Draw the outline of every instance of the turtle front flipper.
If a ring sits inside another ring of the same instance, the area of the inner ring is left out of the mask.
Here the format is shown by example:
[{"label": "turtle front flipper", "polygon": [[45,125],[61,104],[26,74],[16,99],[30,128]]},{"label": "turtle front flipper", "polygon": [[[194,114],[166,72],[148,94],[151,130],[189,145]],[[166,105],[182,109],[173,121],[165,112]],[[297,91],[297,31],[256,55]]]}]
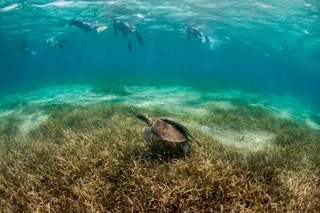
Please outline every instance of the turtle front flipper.
[{"label": "turtle front flipper", "polygon": [[185,142],[182,147],[183,150],[185,154],[188,154],[189,153],[191,148],[190,147],[188,143],[186,142]]},{"label": "turtle front flipper", "polygon": [[145,127],[142,129],[142,133],[144,138],[149,146],[152,146],[153,144],[151,136],[151,127]]}]

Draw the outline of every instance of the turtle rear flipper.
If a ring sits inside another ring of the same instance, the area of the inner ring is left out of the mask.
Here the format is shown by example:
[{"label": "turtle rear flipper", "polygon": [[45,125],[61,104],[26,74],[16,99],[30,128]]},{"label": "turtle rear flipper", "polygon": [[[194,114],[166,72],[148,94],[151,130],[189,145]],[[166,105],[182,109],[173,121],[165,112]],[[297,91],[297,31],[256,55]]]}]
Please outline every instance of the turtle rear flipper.
[{"label": "turtle rear flipper", "polygon": [[149,146],[152,146],[153,144],[151,136],[151,127],[145,127],[142,129],[142,133],[144,138]]}]

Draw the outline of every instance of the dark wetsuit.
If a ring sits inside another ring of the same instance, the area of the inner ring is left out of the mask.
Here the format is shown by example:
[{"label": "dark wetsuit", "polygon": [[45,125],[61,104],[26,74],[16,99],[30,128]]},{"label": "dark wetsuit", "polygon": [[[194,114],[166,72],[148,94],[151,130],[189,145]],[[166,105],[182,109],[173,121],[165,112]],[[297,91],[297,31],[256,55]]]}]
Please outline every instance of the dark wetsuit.
[{"label": "dark wetsuit", "polygon": [[190,40],[190,35],[192,35],[192,36],[200,38],[202,42],[208,42],[209,40],[209,38],[200,31],[194,26],[190,25],[189,24],[186,30],[188,40],[189,38]]},{"label": "dark wetsuit", "polygon": [[84,22],[80,20],[73,20],[69,22],[69,26],[73,26],[73,25],[79,28],[84,30],[85,32],[89,32],[93,30],[96,27],[92,24],[87,22]]},{"label": "dark wetsuit", "polygon": [[118,20],[114,20],[113,24],[114,34],[117,35],[117,30],[121,31],[123,35],[128,41],[128,49],[131,51],[133,51],[131,47],[132,42],[131,41],[129,37],[129,33],[131,33],[135,32],[136,36],[137,39],[140,45],[143,45],[143,40],[141,36],[137,31],[134,26],[130,26],[129,23]]},{"label": "dark wetsuit", "polygon": [[192,35],[195,37],[200,37],[200,39],[203,35],[198,29],[192,26],[188,26],[186,31],[188,39],[189,39],[191,34]]},{"label": "dark wetsuit", "polygon": [[28,48],[28,43],[25,39],[24,41],[23,39],[22,44],[20,48],[20,53],[24,54],[25,55],[29,55],[30,51],[29,46]]},{"label": "dark wetsuit", "polygon": [[114,20],[113,28],[114,30],[115,35],[117,35],[117,30],[121,31],[123,35],[123,36],[127,37],[129,34],[130,33],[134,32],[133,31],[132,27],[126,22],[121,21],[117,20]]},{"label": "dark wetsuit", "polygon": [[27,41],[25,39],[24,41],[23,39],[22,44],[20,48],[20,53],[25,55],[26,56],[30,55],[30,54],[34,55],[38,54],[37,53],[35,50],[31,49],[30,48]]}]

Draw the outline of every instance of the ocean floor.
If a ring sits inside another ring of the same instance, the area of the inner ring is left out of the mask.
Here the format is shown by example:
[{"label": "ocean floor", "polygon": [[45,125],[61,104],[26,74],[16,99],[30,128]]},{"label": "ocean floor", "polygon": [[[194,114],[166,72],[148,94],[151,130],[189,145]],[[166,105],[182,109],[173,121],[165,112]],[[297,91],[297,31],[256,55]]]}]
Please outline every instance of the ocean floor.
[{"label": "ocean floor", "polygon": [[[0,154],[2,158],[0,165],[0,211],[9,212],[179,212],[318,212],[320,208],[319,170],[320,166],[320,115],[317,108],[301,100],[273,95],[259,94],[233,89],[220,89],[204,90],[196,87],[164,85],[159,86],[90,84],[66,84],[41,87],[28,92],[3,95],[0,99]],[[135,117],[139,113],[147,114],[151,117],[169,117],[185,125],[201,145],[190,141],[191,151],[187,156],[178,146],[162,143],[154,138],[154,147],[147,147],[140,130],[147,125]]]},{"label": "ocean floor", "polygon": [[[142,114],[144,109],[160,109],[178,116],[191,115],[198,117],[205,117],[209,115],[212,108],[231,111],[235,110],[244,103],[255,108],[260,108],[265,110],[274,116],[281,119],[290,119],[306,125],[311,129],[320,130],[320,120],[319,122],[320,113],[313,107],[308,105],[301,100],[297,100],[289,97],[282,97],[274,95],[265,95],[249,93],[244,91],[231,89],[230,90],[202,91],[185,86],[126,86],[114,88],[109,90],[105,89],[101,92],[89,84],[68,84],[62,85],[43,87],[31,92],[20,94],[12,94],[4,96],[0,99],[0,119],[9,115],[14,115],[18,117],[22,120],[20,127],[21,131],[25,133],[37,127],[40,123],[45,121],[48,117],[45,106],[56,105],[65,105],[82,106],[99,104],[116,103],[141,108]],[[227,145],[232,145],[240,149],[259,150],[272,145],[275,135],[266,131],[226,129],[218,126],[210,127],[203,123],[199,123],[191,121],[190,126],[221,141]],[[168,116],[163,113],[156,116]]]}]

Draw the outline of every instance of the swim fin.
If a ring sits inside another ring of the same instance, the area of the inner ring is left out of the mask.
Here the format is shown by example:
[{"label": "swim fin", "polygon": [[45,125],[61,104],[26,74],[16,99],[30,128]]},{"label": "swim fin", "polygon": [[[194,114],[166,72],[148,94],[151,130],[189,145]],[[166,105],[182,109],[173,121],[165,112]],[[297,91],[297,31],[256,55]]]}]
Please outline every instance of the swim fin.
[{"label": "swim fin", "polygon": [[97,33],[101,33],[102,32],[108,28],[109,27],[105,25],[106,26],[104,26],[97,27],[96,31],[97,29]]}]

